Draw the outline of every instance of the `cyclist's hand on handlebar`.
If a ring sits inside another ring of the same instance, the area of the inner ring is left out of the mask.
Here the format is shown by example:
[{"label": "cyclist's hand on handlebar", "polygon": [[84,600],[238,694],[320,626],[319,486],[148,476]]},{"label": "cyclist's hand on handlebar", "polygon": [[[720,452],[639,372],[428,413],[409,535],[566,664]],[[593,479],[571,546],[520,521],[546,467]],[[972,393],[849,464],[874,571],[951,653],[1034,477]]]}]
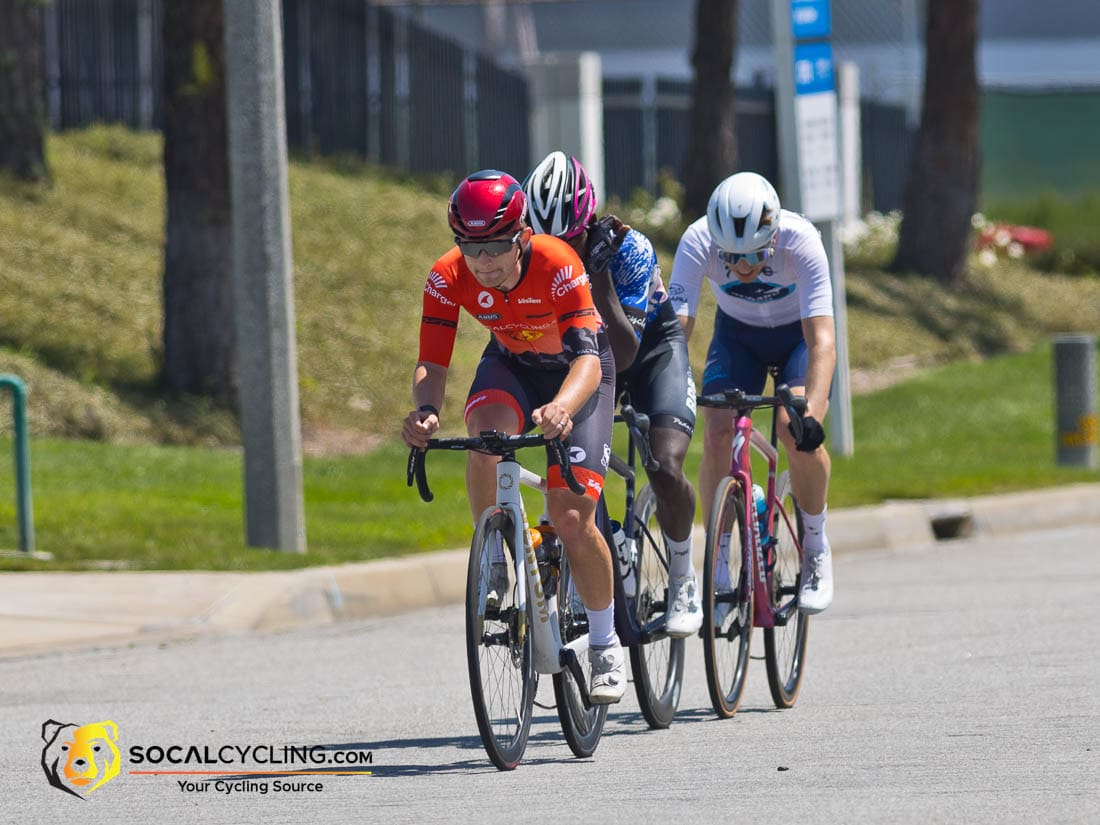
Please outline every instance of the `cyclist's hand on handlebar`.
[{"label": "cyclist's hand on handlebar", "polygon": [[824,440],[824,431],[820,422],[812,416],[806,415],[801,418],[801,438],[793,423],[788,423],[788,427],[792,435],[796,440],[796,447],[799,452],[813,452],[819,448]]},{"label": "cyclist's hand on handlebar", "polygon": [[428,441],[440,426],[438,414],[429,410],[416,410],[409,413],[403,424],[402,437],[406,444],[412,448],[423,449],[428,446]]},{"label": "cyclist's hand on handlebar", "polygon": [[565,438],[570,434],[573,428],[573,420],[568,411],[559,403],[553,401],[533,411],[531,415],[533,421],[542,431],[546,439],[550,440],[556,437]]}]

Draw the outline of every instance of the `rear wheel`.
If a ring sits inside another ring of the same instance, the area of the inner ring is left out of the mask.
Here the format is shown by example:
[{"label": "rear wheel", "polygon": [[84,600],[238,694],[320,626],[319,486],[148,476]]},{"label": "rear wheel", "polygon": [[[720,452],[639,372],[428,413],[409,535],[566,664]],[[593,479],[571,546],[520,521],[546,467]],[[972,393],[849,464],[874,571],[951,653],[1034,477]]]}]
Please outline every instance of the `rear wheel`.
[{"label": "rear wheel", "polygon": [[774,550],[774,566],[771,573],[771,591],[772,608],[777,614],[777,626],[764,629],[765,655],[769,685],[775,705],[779,708],[790,708],[796,700],[802,682],[808,629],[808,617],[798,609],[797,603],[801,568],[801,545],[803,530],[800,516],[791,493],[788,472],[783,472],[776,481],[777,508],[770,532],[776,542]]},{"label": "rear wheel", "polygon": [[[634,600],[634,618],[640,628],[663,623],[667,605],[669,579],[668,568],[669,557],[656,516],[657,500],[652,488],[645,486],[635,499],[635,576],[637,584],[637,594]],[[685,640],[665,636],[655,641],[630,647],[631,665],[638,702],[644,717],[652,728],[667,728],[675,715],[680,697],[684,666]]]},{"label": "rear wheel", "polygon": [[[552,679],[558,715],[566,741],[574,755],[582,758],[592,756],[598,744],[608,714],[608,705],[593,705],[586,709],[583,700],[581,690],[572,672],[567,669],[553,675]],[[558,613],[562,642],[566,644],[588,634],[587,616],[574,582],[566,556],[563,551],[560,566],[560,575],[558,585]],[[585,691],[590,681],[591,669],[585,647],[577,656],[585,679]]]},{"label": "rear wheel", "polygon": [[[511,770],[520,763],[528,740],[537,678],[534,671],[528,619],[516,606],[515,556],[513,519],[507,512],[491,506],[480,518],[473,541],[469,561],[466,597],[466,633],[469,679],[476,720],[484,747],[493,764],[501,770]],[[498,562],[496,572],[506,572],[506,584],[499,580],[493,588],[493,561]],[[498,600],[487,599],[490,589],[497,590]],[[500,566],[498,549],[503,547],[504,565]]]},{"label": "rear wheel", "polygon": [[753,621],[753,583],[751,579],[751,564],[746,564],[743,542],[744,496],[741,486],[733,477],[726,476],[717,488],[707,531],[704,570],[703,597],[703,622],[704,654],[708,687],[715,712],[723,719],[735,715],[741,701],[748,664]]}]

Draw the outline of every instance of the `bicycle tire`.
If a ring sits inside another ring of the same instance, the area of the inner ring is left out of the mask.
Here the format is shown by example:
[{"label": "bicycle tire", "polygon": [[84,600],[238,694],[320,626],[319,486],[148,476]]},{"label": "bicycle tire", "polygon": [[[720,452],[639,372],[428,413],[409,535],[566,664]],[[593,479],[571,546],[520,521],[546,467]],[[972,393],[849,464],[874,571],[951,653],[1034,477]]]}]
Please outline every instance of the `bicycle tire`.
[{"label": "bicycle tire", "polygon": [[[608,705],[593,705],[586,710],[574,676],[567,669],[552,675],[557,711],[566,742],[575,756],[581,758],[591,757],[598,745],[608,715]],[[587,617],[573,579],[564,550],[561,558],[558,588],[558,610],[559,624],[563,643],[568,643],[588,633]],[[590,680],[591,670],[587,655],[578,656],[586,680]]]},{"label": "bicycle tire", "polygon": [[808,633],[808,616],[797,609],[797,604],[801,567],[801,544],[803,537],[802,520],[790,489],[789,472],[785,471],[778,478],[776,484],[777,505],[771,535],[776,538],[775,561],[771,576],[771,594],[773,611],[783,607],[794,608],[786,625],[764,629],[765,656],[770,692],[777,708],[790,708],[797,699],[803,677]]},{"label": "bicycle tire", "polygon": [[[742,698],[749,660],[753,622],[753,583],[751,579],[752,567],[743,544],[744,496],[740,483],[731,476],[726,476],[716,490],[707,531],[704,567],[703,620],[704,657],[708,687],[713,708],[720,718],[730,718],[737,712]],[[718,567],[721,562],[722,535],[728,535],[728,578],[719,575]],[[716,627],[716,610],[723,602],[732,606]]]},{"label": "bicycle tire", "polygon": [[[522,759],[529,737],[537,679],[534,669],[528,616],[520,614],[515,603],[515,556],[513,519],[510,514],[496,507],[490,507],[482,515],[476,528],[469,558],[466,597],[466,634],[468,669],[473,707],[483,745],[492,763],[500,770],[513,770]],[[508,573],[508,586],[496,608],[487,605],[492,557],[498,538],[505,550]]]},{"label": "bicycle tire", "polygon": [[[666,636],[647,644],[630,646],[630,657],[636,695],[642,714],[651,728],[660,729],[669,727],[678,709],[683,679],[686,640]],[[637,495],[634,504],[636,554],[635,559],[635,574],[637,593],[633,603],[634,618],[639,627],[644,627],[658,617],[663,617],[667,609],[669,579],[668,568],[669,557],[656,516],[657,500],[652,488],[647,485]]]}]

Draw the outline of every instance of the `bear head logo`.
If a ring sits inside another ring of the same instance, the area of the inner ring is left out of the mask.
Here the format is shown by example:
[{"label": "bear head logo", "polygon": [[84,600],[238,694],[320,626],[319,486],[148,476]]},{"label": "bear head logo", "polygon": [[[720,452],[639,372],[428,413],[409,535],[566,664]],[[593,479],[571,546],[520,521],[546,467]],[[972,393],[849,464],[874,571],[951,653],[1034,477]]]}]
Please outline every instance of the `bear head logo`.
[{"label": "bear head logo", "polygon": [[51,719],[43,723],[42,738],[46,742],[42,755],[42,767],[51,785],[78,797],[83,798],[118,775],[120,767],[120,755],[116,744],[118,735],[117,725],[112,720],[78,726],[70,723],[61,723]]}]

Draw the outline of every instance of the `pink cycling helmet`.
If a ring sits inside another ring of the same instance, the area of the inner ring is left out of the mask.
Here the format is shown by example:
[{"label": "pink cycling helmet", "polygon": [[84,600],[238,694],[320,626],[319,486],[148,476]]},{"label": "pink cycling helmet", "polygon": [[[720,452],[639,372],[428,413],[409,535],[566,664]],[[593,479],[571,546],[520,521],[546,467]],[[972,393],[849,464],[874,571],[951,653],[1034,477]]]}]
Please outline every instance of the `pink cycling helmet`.
[{"label": "pink cycling helmet", "polygon": [[575,157],[567,157],[562,151],[554,151],[537,165],[527,177],[523,185],[530,207],[530,223],[535,232],[549,234],[565,239],[574,237],[586,229],[596,211],[596,191],[585,169]]}]

